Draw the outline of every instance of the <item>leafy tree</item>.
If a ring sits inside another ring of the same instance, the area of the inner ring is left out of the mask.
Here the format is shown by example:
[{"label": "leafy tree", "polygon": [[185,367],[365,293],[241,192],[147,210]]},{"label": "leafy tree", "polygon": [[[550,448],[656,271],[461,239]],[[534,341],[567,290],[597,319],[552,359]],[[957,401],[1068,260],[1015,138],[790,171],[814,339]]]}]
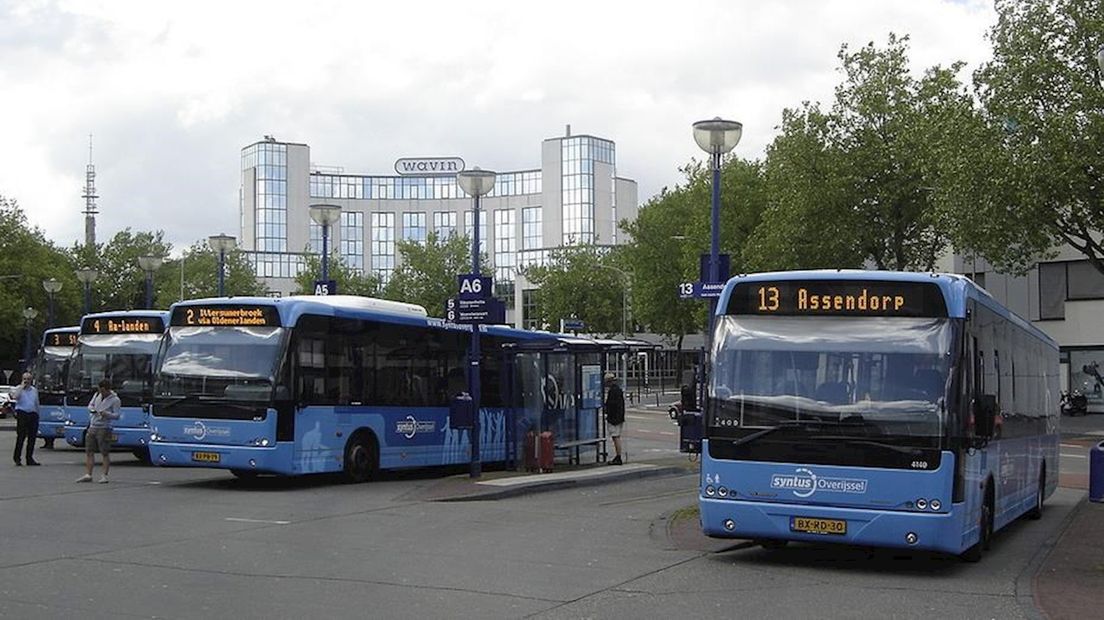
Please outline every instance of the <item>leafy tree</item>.
[{"label": "leafy tree", "polygon": [[[218,296],[218,256],[205,240],[196,241],[180,258],[167,260],[158,273],[156,279],[156,299],[175,301]],[[226,266],[224,289],[227,296],[254,296],[267,294],[266,288],[256,277],[251,265],[243,252],[234,249],[225,256]],[[171,301],[161,301],[167,305]]]},{"label": "leafy tree", "polygon": [[[369,297],[379,297],[381,289],[379,278],[372,273],[362,272],[348,266],[340,257],[330,254],[328,258],[328,274],[330,279],[336,281],[338,293],[344,295],[355,295]],[[314,293],[314,281],[319,278],[321,273],[321,256],[307,251],[304,268],[295,279],[298,289],[298,294],[309,295]]]},{"label": "leafy tree", "polygon": [[962,64],[929,68],[919,80],[909,74],[907,38],[890,35],[885,49],[869,44],[853,52],[843,45],[839,54],[844,80],[837,86],[832,110],[826,114],[813,104],[784,112],[781,132],[769,148],[766,166],[771,205],[745,258],[758,269],[859,266],[869,260],[879,269],[929,269],[951,244],[953,220],[939,190],[943,168],[940,163],[955,146],[959,126],[970,121],[973,108],[968,94],[955,77]]},{"label": "leafy tree", "polygon": [[38,315],[31,323],[32,347],[36,347],[48,320],[48,296],[42,285],[43,281],[52,278],[62,282],[63,289],[54,295],[54,325],[73,325],[80,316],[80,289],[67,254],[47,240],[41,230],[30,226],[23,211],[16,201],[0,196],[0,368],[16,371],[16,363],[23,355],[26,322],[22,314],[24,308],[30,307],[38,311]]},{"label": "leafy tree", "polygon": [[[471,242],[468,237],[454,234],[441,238],[436,231],[429,231],[425,243],[406,240],[400,240],[397,244],[399,256],[399,265],[384,288],[382,295],[386,298],[416,304],[423,306],[431,316],[443,316],[447,299],[457,294],[457,274],[470,273],[471,261]],[[481,272],[491,273],[484,256]]]},{"label": "leafy tree", "polygon": [[1104,84],[1094,57],[1104,38],[1104,4],[1099,0],[996,0],[998,20],[988,35],[993,45],[993,59],[975,72],[974,81],[984,114],[984,124],[971,128],[969,149],[963,149],[948,189],[957,202],[964,226],[970,233],[961,244],[981,254],[1001,270],[1023,272],[1056,245],[1067,244],[1083,253],[1098,270],[1104,272],[1104,250],[1099,232],[1104,228],[1104,98]]},{"label": "leafy tree", "polygon": [[[82,244],[74,245],[70,253],[74,258],[74,268],[90,267],[99,271],[99,276],[91,285],[93,311],[141,309],[145,307],[145,272],[139,267],[138,258],[142,256],[167,257],[172,245],[165,241],[163,231],[150,232],[146,231],[132,232],[130,227],[118,232],[105,244],[98,244],[94,249]],[[153,308],[165,309],[178,298],[178,294],[164,295],[157,292],[166,290],[167,285],[162,282],[171,278],[163,264],[154,274],[154,289]]]},{"label": "leafy tree", "polygon": [[593,244],[560,247],[552,251],[547,264],[527,267],[522,271],[528,280],[538,286],[536,319],[551,329],[558,329],[560,320],[574,317],[583,321],[588,332],[611,335],[619,333],[628,308],[624,303],[628,297],[627,290],[631,282],[629,275],[606,248]]}]

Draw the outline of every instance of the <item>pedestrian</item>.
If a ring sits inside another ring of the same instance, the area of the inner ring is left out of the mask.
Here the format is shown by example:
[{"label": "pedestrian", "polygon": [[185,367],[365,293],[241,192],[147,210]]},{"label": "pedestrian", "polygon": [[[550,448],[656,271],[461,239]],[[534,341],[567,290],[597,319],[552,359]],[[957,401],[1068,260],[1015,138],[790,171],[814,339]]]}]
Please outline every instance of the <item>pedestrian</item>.
[{"label": "pedestrian", "polygon": [[90,419],[85,438],[86,466],[86,473],[75,482],[91,482],[94,464],[94,456],[97,451],[102,455],[102,463],[103,471],[98,483],[109,483],[108,477],[110,466],[110,452],[112,445],[112,434],[111,421],[119,419],[120,399],[112,389],[109,380],[105,379],[98,384],[98,390],[89,403]]},{"label": "pedestrian", "polygon": [[39,396],[38,391],[33,384],[33,375],[29,372],[23,372],[21,385],[12,390],[10,397],[14,404],[17,434],[13,458],[16,466],[24,465],[21,459],[24,442],[26,442],[26,464],[31,467],[40,465],[33,457],[39,425]]},{"label": "pedestrian", "polygon": [[615,457],[610,461],[610,465],[619,465],[623,464],[621,437],[625,419],[625,407],[624,394],[617,382],[614,374],[607,372],[604,378],[608,389],[604,405],[604,409],[608,433],[614,443]]}]

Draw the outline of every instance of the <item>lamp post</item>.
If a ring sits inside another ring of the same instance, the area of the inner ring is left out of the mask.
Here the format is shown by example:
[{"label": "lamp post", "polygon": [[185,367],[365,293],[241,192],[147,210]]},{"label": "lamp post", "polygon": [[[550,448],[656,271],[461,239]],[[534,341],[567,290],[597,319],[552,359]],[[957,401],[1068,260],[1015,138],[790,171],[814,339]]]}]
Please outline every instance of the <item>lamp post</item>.
[{"label": "lamp post", "polygon": [[[457,181],[463,191],[473,198],[472,274],[480,276],[479,230],[480,226],[480,197],[490,192],[494,187],[496,176],[495,172],[475,167],[471,170],[466,170],[457,174]],[[471,347],[469,354],[469,391],[474,412],[471,434],[471,453],[470,478],[478,478],[481,474],[480,445],[479,440],[480,426],[480,334],[478,325],[473,325]]]},{"label": "lamp post", "polygon": [[82,283],[84,299],[83,314],[89,314],[91,310],[91,284],[98,278],[98,271],[88,267],[76,270],[76,277]]},{"label": "lamp post", "polygon": [[146,294],[145,305],[146,309],[152,309],[153,299],[153,274],[161,265],[164,259],[154,256],[139,256],[138,261],[140,268],[146,273]]},{"label": "lamp post", "polygon": [[232,236],[221,234],[215,235],[208,238],[210,247],[218,254],[218,296],[221,297],[225,296],[225,260],[227,252],[232,251],[236,246],[236,238]]},{"label": "lamp post", "polygon": [[22,370],[26,371],[30,366],[30,360],[32,353],[32,346],[31,331],[32,323],[38,314],[38,311],[31,307],[27,307],[22,310],[22,315],[25,320],[25,345],[23,359],[23,366]]},{"label": "lamp post", "polygon": [[328,266],[328,239],[329,227],[338,221],[341,211],[341,207],[336,205],[324,204],[317,204],[309,206],[310,218],[322,227],[322,254],[321,277],[323,281],[329,281]]},{"label": "lamp post", "polygon": [[63,288],[63,283],[52,277],[42,282],[43,287],[48,296],[48,301],[47,328],[53,327],[54,321],[54,296]]}]

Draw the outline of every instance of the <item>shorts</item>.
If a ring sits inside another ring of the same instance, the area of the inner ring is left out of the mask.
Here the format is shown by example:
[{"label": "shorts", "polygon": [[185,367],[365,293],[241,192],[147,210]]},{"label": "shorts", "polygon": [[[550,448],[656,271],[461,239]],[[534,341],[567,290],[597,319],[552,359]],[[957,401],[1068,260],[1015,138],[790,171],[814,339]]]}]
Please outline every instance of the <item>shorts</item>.
[{"label": "shorts", "polygon": [[622,434],[624,423],[620,424],[608,424],[607,427],[608,435],[611,437],[620,437]]},{"label": "shorts", "polygon": [[107,428],[89,428],[86,433],[85,444],[85,452],[90,455],[98,452],[102,455],[106,456],[110,453],[112,446],[111,433],[111,429]]}]

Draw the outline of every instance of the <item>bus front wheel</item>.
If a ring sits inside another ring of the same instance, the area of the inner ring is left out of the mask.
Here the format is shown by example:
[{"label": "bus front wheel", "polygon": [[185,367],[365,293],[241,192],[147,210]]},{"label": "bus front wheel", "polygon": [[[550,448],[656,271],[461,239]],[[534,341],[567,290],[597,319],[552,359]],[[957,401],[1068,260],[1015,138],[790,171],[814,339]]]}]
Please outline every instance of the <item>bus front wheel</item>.
[{"label": "bus front wheel", "polygon": [[962,553],[961,557],[964,561],[973,563],[981,560],[983,552],[989,550],[993,533],[993,507],[994,503],[992,491],[992,485],[991,483],[986,486],[979,524],[980,533],[978,542],[973,546]]},{"label": "bus front wheel", "polygon": [[1037,520],[1041,519],[1043,512],[1043,507],[1045,496],[1045,488],[1046,474],[1045,467],[1040,470],[1037,495],[1035,506],[1028,512],[1028,518],[1032,520]]},{"label": "bus front wheel", "polygon": [[358,483],[369,481],[374,477],[378,464],[378,451],[375,439],[371,434],[359,433],[351,438],[345,449],[344,468],[345,475],[349,482]]}]

